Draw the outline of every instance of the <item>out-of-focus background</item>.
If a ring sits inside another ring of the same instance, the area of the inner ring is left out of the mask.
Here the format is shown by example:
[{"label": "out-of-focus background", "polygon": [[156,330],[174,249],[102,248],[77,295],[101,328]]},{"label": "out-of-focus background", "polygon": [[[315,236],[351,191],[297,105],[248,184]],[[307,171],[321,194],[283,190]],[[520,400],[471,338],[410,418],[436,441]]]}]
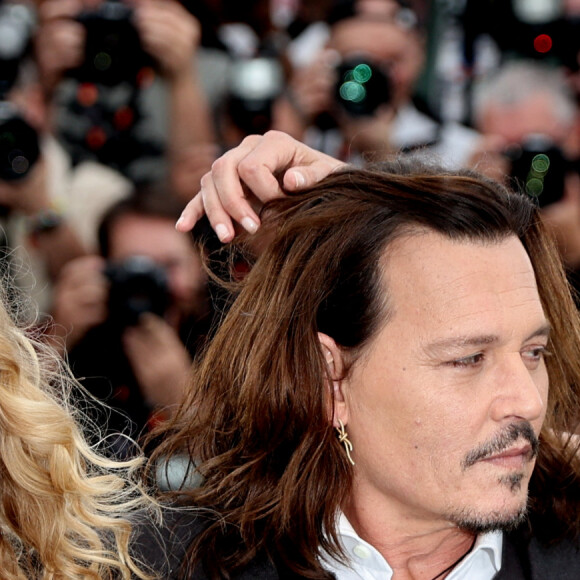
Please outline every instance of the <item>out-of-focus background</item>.
[{"label": "out-of-focus background", "polygon": [[247,0],[28,0],[0,0],[0,203],[2,275],[10,278],[17,298],[14,316],[37,323],[39,334],[57,348],[89,391],[112,406],[113,411],[95,411],[95,421],[109,436],[111,453],[125,457],[133,451],[123,434],[137,436],[170,414],[183,395],[190,363],[207,336],[217,307],[194,240],[175,231],[174,224],[185,204],[198,192],[199,180],[221,153],[239,144],[246,135],[277,128],[318,149],[355,164],[394,154],[435,156],[447,166],[474,168],[534,196],[556,235],[574,288],[580,283],[580,0]]}]

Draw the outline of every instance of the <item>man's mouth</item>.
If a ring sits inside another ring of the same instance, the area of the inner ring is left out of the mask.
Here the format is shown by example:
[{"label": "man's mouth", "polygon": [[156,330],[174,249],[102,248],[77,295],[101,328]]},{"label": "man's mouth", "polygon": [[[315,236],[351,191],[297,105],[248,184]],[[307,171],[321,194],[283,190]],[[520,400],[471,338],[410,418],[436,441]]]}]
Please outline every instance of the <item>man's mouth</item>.
[{"label": "man's mouth", "polygon": [[502,467],[511,468],[521,468],[535,457],[530,444],[526,443],[526,444],[515,446],[480,460],[482,463],[488,463]]},{"label": "man's mouth", "polygon": [[467,454],[462,463],[463,470],[467,469],[477,463],[484,462],[507,467],[522,467],[537,456],[539,449],[539,440],[529,422],[525,421],[513,424],[503,430],[493,438]]}]

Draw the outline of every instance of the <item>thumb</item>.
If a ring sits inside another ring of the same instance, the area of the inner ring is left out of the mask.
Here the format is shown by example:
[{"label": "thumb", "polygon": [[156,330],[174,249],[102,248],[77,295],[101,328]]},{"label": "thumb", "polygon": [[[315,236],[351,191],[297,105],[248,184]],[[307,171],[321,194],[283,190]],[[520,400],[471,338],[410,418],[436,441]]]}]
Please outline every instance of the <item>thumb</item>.
[{"label": "thumb", "polygon": [[292,191],[297,191],[314,185],[330,174],[335,168],[325,162],[321,162],[305,166],[301,166],[293,167],[285,172],[283,179],[283,184],[285,190]]}]

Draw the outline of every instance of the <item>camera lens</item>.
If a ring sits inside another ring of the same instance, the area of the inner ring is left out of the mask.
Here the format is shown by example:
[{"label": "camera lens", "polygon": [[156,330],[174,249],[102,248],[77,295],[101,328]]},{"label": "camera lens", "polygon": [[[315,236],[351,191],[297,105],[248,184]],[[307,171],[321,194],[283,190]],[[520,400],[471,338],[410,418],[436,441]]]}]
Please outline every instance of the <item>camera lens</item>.
[{"label": "camera lens", "polygon": [[392,97],[392,81],[383,70],[368,60],[359,58],[354,58],[345,61],[338,66],[338,81],[335,88],[335,98],[342,109],[352,116],[371,116],[380,105],[389,103]]},{"label": "camera lens", "polygon": [[38,134],[20,115],[14,105],[5,101],[0,101],[0,179],[7,181],[17,180],[25,177],[39,158],[40,152]]},{"label": "camera lens", "polygon": [[530,134],[520,144],[511,147],[505,152],[512,164],[511,177],[518,187],[537,200],[542,207],[558,201],[562,198],[564,191],[565,178],[569,164],[561,149],[557,147],[549,137],[537,134]]},{"label": "camera lens", "polygon": [[110,263],[105,272],[111,283],[109,294],[109,321],[120,328],[137,324],[141,315],[146,312],[150,312],[162,316],[165,312],[169,302],[168,282],[165,270],[151,259],[146,256],[134,255],[119,263]]}]

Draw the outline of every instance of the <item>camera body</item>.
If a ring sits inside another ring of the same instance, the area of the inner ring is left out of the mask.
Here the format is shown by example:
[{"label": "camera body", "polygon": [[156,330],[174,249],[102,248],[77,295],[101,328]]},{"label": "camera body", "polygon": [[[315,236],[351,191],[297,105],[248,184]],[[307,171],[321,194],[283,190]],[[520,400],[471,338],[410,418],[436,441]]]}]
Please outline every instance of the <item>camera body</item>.
[{"label": "camera body", "polygon": [[86,29],[85,55],[83,64],[71,73],[80,82],[96,83],[108,86],[114,86],[124,82],[128,82],[134,85],[138,83],[138,76],[143,67],[152,65],[152,60],[145,52],[142,47],[138,32],[132,21],[133,9],[127,4],[118,0],[105,0],[95,10],[83,12],[76,18]]},{"label": "camera body", "polygon": [[109,311],[109,322],[115,326],[122,328],[136,325],[141,315],[147,312],[163,316],[170,302],[170,298],[167,275],[164,269],[147,256],[135,255],[117,263],[109,263],[106,268],[105,273],[110,282],[110,287],[108,303]]},{"label": "camera body", "polygon": [[504,153],[511,162],[511,169],[510,178],[517,187],[536,199],[540,207],[560,201],[564,193],[566,175],[571,168],[571,164],[562,151],[549,137],[541,134],[529,134],[520,145],[510,146]]},{"label": "camera body", "polygon": [[25,177],[38,159],[40,154],[38,133],[25,120],[16,106],[5,98],[17,81],[22,60],[28,50],[35,22],[34,14],[27,5],[8,2],[0,2],[0,180],[5,181],[17,180]]},{"label": "camera body", "polygon": [[381,105],[390,103],[393,95],[393,83],[387,72],[364,56],[356,56],[344,60],[337,66],[337,81],[334,91],[335,102],[351,117],[357,117],[372,116]]},{"label": "camera body", "polygon": [[464,56],[468,65],[473,67],[476,50],[476,39],[482,35],[488,35],[494,40],[501,52],[520,57],[537,59],[564,65],[574,71],[578,70],[579,64],[577,59],[580,28],[580,16],[566,12],[564,2],[555,0],[506,0],[502,1],[490,0],[466,0],[460,16],[464,33]]},{"label": "camera body", "polygon": [[0,180],[11,181],[25,178],[40,156],[40,148],[38,135],[35,129],[30,126],[20,114],[17,108],[11,103],[7,101],[0,101]]},{"label": "camera body", "polygon": [[272,120],[272,106],[275,100],[282,92],[284,85],[282,66],[278,58],[274,56],[260,56],[250,59],[239,59],[233,63],[229,76],[229,93],[227,103],[228,113],[233,123],[247,134],[256,133],[262,133],[270,129]]}]

